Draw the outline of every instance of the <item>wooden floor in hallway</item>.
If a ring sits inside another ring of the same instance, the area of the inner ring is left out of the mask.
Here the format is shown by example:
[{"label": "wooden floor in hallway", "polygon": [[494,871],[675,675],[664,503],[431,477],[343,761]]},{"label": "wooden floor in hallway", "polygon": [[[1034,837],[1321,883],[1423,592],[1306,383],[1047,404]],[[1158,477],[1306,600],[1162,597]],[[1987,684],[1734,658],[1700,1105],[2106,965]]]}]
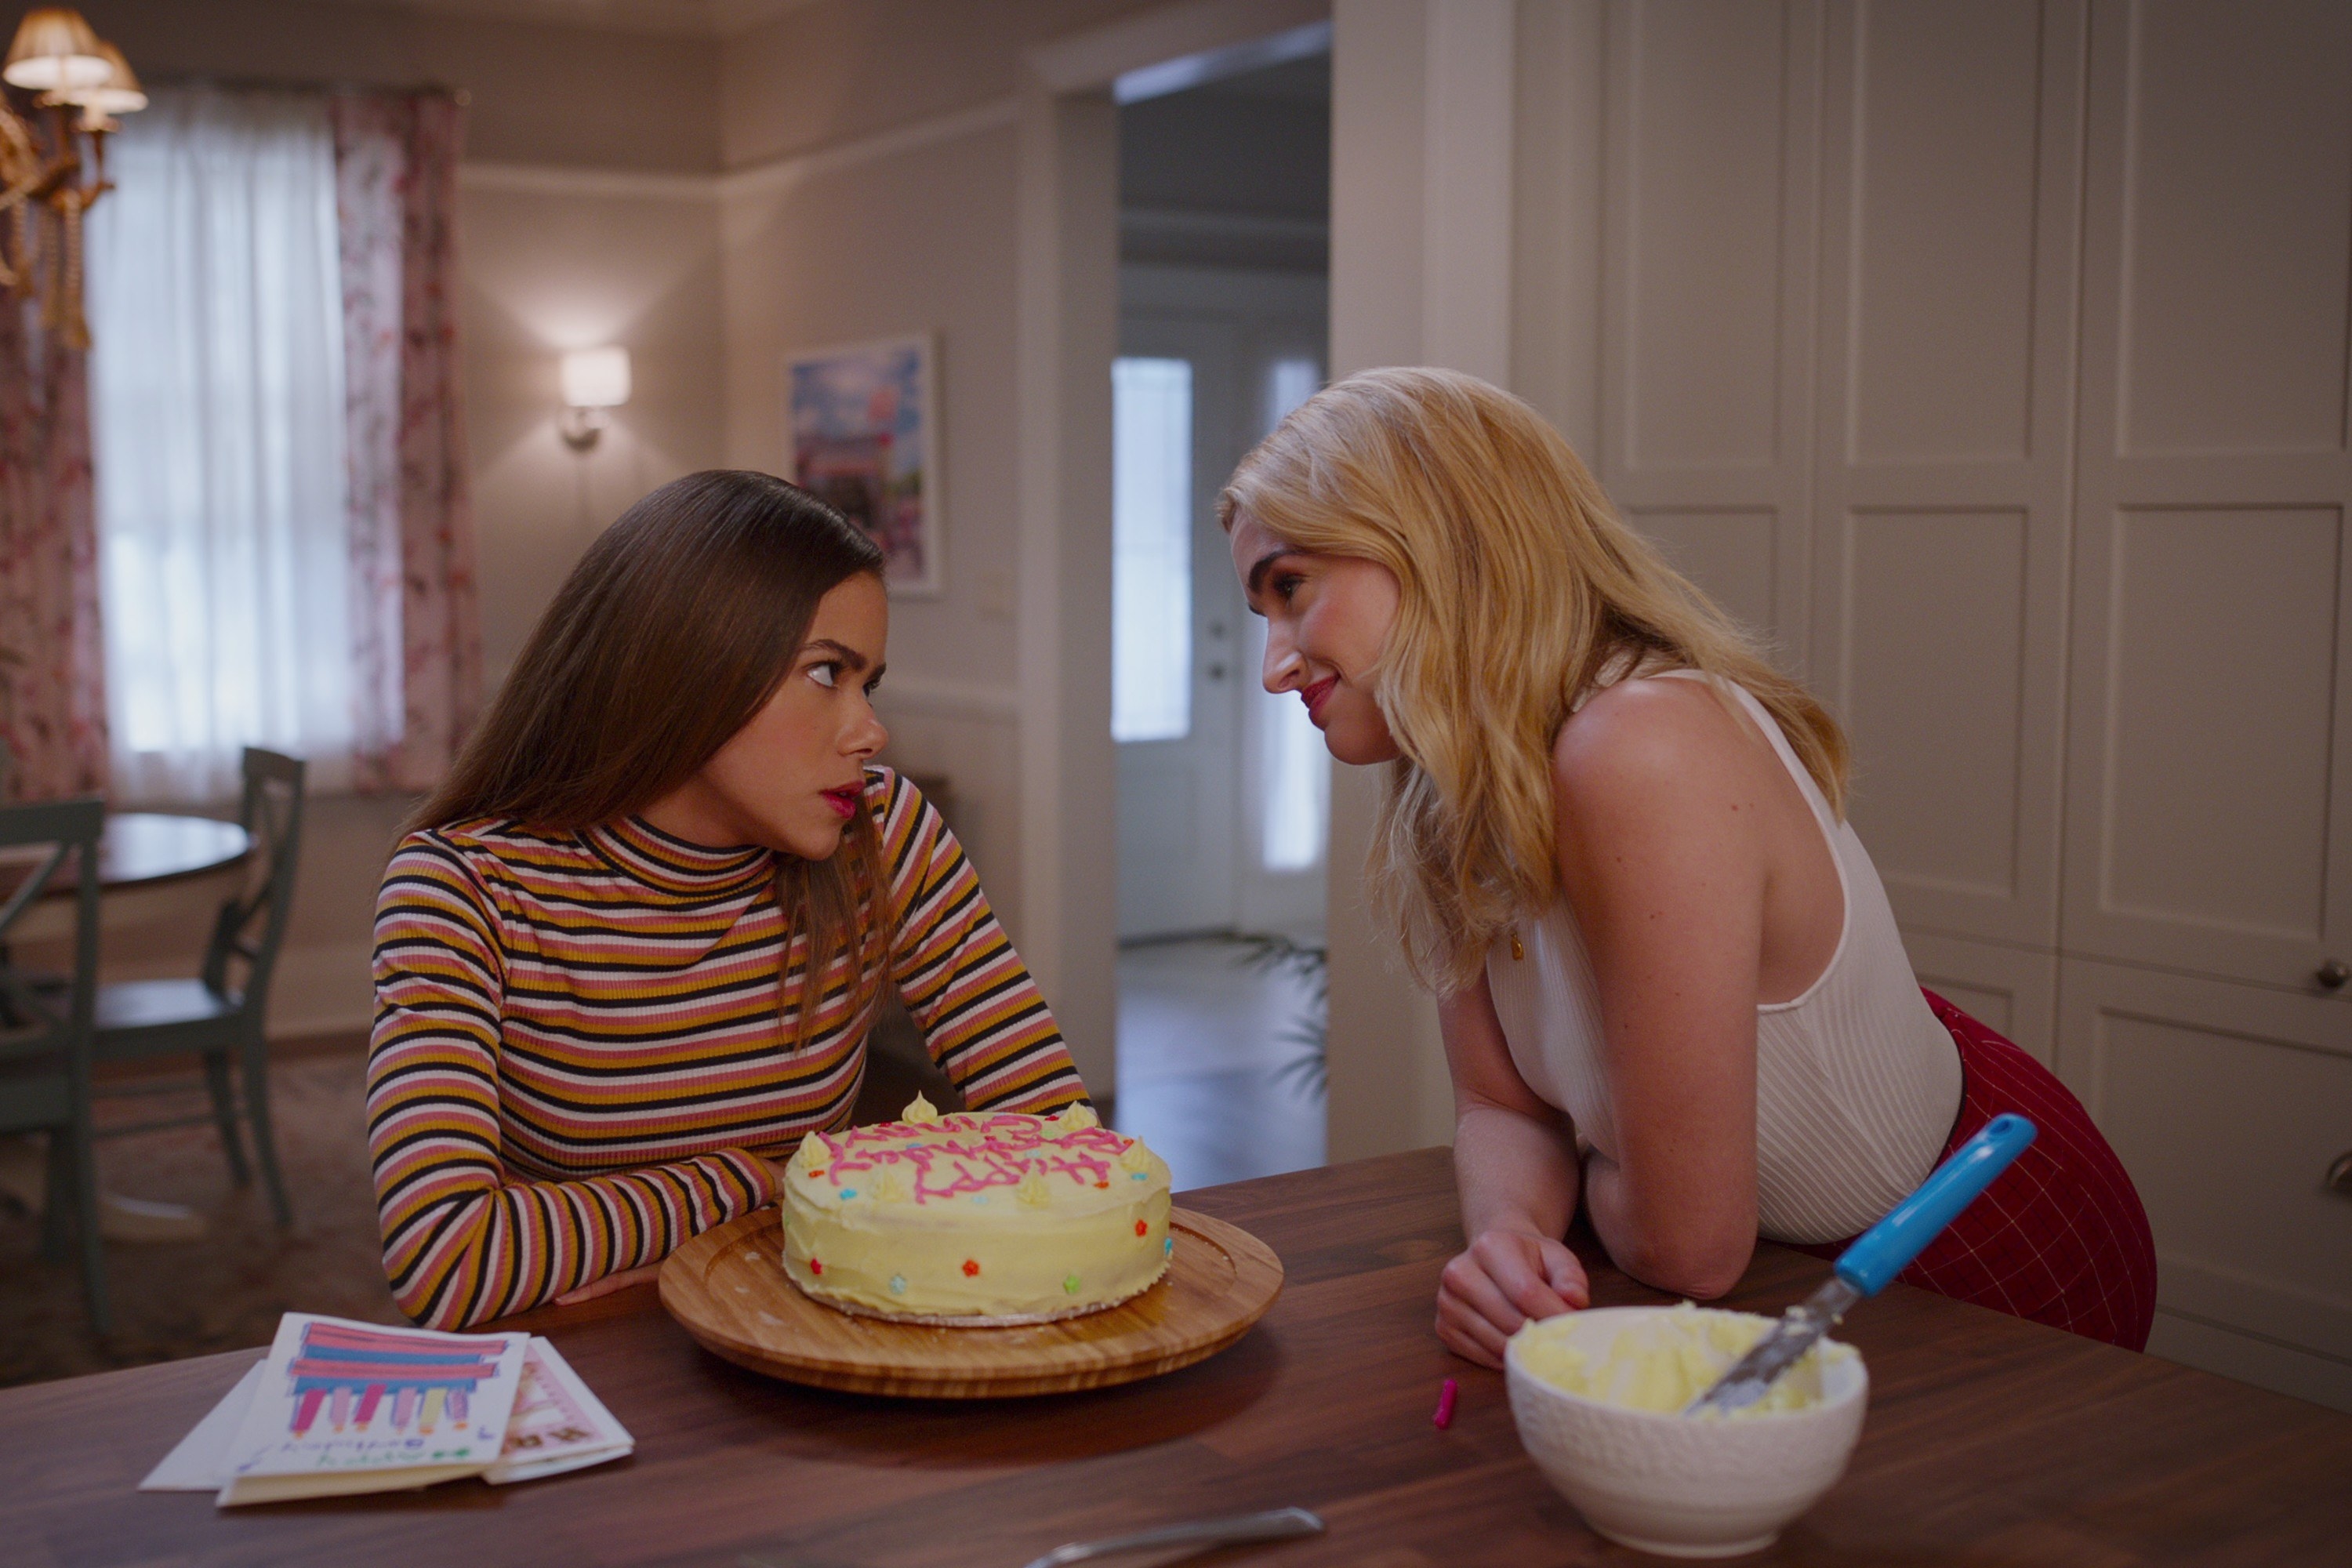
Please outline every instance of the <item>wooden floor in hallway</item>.
[{"label": "wooden floor in hallway", "polygon": [[1119,1131],[1143,1139],[1170,1162],[1177,1191],[1318,1166],[1325,1160],[1325,1100],[1320,1054],[1320,1014],[1314,980],[1298,964],[1254,960],[1259,950],[1234,939],[1205,938],[1126,945],[1119,953],[1118,1077],[1113,1120]]}]

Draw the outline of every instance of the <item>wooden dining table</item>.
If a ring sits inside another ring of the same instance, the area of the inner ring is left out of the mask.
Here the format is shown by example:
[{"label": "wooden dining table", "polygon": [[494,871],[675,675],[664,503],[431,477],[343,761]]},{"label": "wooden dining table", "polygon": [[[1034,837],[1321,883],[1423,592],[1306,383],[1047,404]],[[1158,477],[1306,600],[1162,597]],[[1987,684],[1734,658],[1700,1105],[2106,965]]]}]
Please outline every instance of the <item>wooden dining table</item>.
[{"label": "wooden dining table", "polygon": [[[1522,1452],[1500,1375],[1450,1357],[1431,1330],[1437,1272],[1462,1244],[1447,1154],[1432,1149],[1197,1191],[1179,1203],[1249,1229],[1281,1256],[1287,1283],[1271,1311],[1229,1351],[1180,1372],[1105,1391],[991,1402],[909,1401],[817,1391],[753,1374],[698,1349],[645,1287],[513,1321],[548,1335],[636,1438],[635,1457],[599,1468],[501,1489],[465,1480],[418,1492],[221,1510],[204,1495],[136,1493],[137,1480],[237,1379],[259,1349],[0,1392],[0,1562],[15,1564],[698,1564],[740,1568],[1017,1568],[1057,1544],[1209,1516],[1298,1505],[1327,1521],[1320,1537],[1223,1551],[1202,1563],[1406,1568],[1655,1562],[1594,1536]],[[1842,1334],[1863,1350],[1873,1383],[1866,1425],[1845,1478],[1756,1563],[1845,1565],[2289,1563],[2352,1563],[2352,1415],[1897,1285],[1856,1311]],[[1820,1281],[1820,1261],[1766,1244],[1727,1304],[1777,1312]],[[1577,1237],[1601,1305],[1663,1300],[1605,1265],[1588,1239]],[[1443,1378],[1460,1380],[1451,1427],[1432,1424]]]}]

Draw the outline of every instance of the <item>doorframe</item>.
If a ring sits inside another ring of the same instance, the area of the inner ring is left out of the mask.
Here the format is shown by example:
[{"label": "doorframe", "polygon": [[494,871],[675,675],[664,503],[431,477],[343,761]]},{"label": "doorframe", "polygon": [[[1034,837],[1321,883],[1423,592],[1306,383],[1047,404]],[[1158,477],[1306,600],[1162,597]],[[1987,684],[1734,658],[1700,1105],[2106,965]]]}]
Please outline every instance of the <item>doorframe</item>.
[{"label": "doorframe", "polygon": [[[1335,0],[1329,374],[1335,379],[1378,365],[1415,364],[1456,368],[1507,388],[1522,348],[1513,308],[1519,183],[1520,44],[1555,28],[1577,30],[1581,68],[1597,72],[1602,0],[1571,0],[1523,10],[1512,0]],[[1326,916],[1329,992],[1328,1157],[1336,1163],[1452,1141],[1454,1105],[1433,1000],[1402,971],[1395,942],[1367,903],[1360,872],[1371,846],[1381,785],[1376,767],[1332,767]],[[1525,108],[1584,90],[1549,58],[1534,57]],[[1540,154],[1526,160],[1527,191],[1537,192],[1554,168]],[[1566,314],[1548,299],[1524,317],[1549,325]]]},{"label": "doorframe", "polygon": [[1116,1093],[1116,757],[1110,735],[1110,363],[1117,351],[1117,121],[1112,92],[1120,76],[1328,19],[1330,0],[1184,0],[1041,44],[1026,52],[1017,109],[1016,395],[1019,399],[1018,731],[1021,752],[1022,952],[1061,1025],[1080,1073],[1097,1097]]}]

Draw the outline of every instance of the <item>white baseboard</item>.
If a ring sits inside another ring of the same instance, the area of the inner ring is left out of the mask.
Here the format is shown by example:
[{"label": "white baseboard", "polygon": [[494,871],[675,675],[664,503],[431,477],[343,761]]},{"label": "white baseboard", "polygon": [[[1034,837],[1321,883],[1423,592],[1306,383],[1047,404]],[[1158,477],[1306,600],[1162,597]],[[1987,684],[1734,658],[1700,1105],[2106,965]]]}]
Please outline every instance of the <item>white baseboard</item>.
[{"label": "white baseboard", "polygon": [[2151,1354],[2352,1414],[2352,1365],[2159,1308],[2147,1349]]}]

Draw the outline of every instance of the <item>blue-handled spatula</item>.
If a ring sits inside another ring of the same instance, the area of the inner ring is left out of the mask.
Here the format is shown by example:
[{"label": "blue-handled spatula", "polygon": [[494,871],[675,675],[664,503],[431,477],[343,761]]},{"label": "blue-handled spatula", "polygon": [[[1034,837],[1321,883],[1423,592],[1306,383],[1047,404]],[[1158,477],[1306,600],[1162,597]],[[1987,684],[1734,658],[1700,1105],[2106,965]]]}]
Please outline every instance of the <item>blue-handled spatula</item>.
[{"label": "blue-handled spatula", "polygon": [[1710,1410],[1727,1415],[1762,1399],[1778,1378],[1861,1300],[1876,1294],[1890,1282],[2032,1142],[2038,1129],[2025,1117],[2006,1113],[1993,1118],[1922,1184],[1847,1248],[1835,1262],[1832,1278],[1806,1300],[1788,1310],[1780,1322],[1685,1412],[1696,1415]]}]

